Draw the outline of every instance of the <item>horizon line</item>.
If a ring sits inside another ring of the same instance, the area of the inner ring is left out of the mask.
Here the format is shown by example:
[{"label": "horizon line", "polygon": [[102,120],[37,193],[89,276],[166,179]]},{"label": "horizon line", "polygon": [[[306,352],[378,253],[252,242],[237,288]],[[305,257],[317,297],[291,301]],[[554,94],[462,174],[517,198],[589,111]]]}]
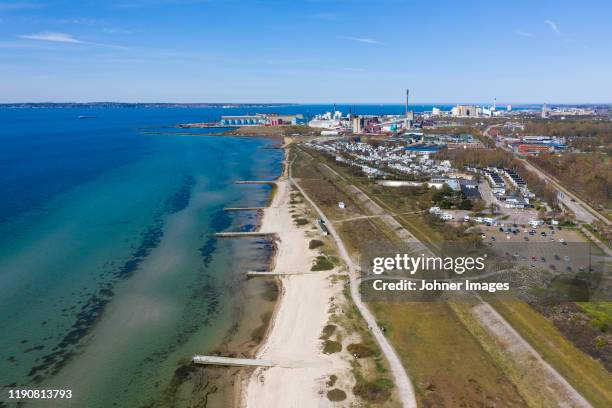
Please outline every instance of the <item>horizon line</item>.
[{"label": "horizon line", "polygon": [[[205,102],[200,101],[196,102],[155,101],[114,101],[110,100],[104,101],[71,101],[22,101],[0,102],[0,105],[31,104],[80,104],[84,105],[91,104],[162,104],[188,105],[199,104],[224,105],[325,105],[371,105],[394,106],[406,106],[401,102],[309,102],[284,102],[280,101],[268,102],[261,101],[255,102],[232,102],[228,101],[216,102],[209,101]],[[518,102],[497,102],[499,109],[505,109],[505,105],[514,105],[518,106],[527,105],[612,105],[612,102]],[[418,101],[409,104],[409,106],[436,105],[473,105],[477,106],[484,105],[492,105],[491,102],[474,102],[464,101],[442,102],[438,101],[434,102],[429,101],[425,102]]]}]

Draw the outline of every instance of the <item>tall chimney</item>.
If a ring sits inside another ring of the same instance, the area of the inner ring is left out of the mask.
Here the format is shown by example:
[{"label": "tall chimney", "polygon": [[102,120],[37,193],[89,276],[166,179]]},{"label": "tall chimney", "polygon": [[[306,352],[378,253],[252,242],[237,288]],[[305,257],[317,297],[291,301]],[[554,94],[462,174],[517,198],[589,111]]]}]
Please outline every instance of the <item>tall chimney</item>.
[{"label": "tall chimney", "polygon": [[406,89],[406,94],[405,109],[405,113],[406,119],[408,116],[408,112],[409,94],[409,89]]}]

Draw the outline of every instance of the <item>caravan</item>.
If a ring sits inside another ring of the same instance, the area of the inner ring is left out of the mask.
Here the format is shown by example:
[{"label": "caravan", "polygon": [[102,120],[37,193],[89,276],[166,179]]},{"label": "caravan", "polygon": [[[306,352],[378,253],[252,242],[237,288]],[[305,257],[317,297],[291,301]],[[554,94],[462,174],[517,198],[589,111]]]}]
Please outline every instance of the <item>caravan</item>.
[{"label": "caravan", "polygon": [[445,221],[449,221],[453,219],[453,216],[449,213],[442,213],[441,215],[440,213],[440,218]]},{"label": "caravan", "polygon": [[544,221],[542,220],[535,220],[533,219],[528,222],[528,224],[533,228],[537,228],[539,226],[544,224]]}]

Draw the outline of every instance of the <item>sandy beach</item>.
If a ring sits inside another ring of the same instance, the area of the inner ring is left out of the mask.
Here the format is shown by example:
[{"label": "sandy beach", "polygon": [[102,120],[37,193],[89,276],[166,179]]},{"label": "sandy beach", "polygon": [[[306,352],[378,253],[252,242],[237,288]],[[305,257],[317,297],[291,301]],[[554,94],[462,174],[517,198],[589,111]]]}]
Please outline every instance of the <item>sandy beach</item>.
[{"label": "sandy beach", "polygon": [[[266,337],[255,357],[275,362],[277,366],[270,368],[257,368],[243,383],[242,405],[247,407],[298,406],[310,407],[317,406],[335,406],[326,396],[326,382],[333,373],[343,382],[352,379],[349,362],[339,354],[323,354],[320,337],[323,329],[328,322],[332,304],[343,299],[342,283],[329,278],[338,270],[319,272],[310,272],[314,259],[319,253],[308,248],[310,240],[320,235],[311,225],[298,227],[292,217],[291,190],[286,172],[278,179],[277,190],[270,207],[266,209],[262,218],[260,232],[275,232],[278,236],[277,251],[272,271],[289,274],[279,278],[282,288],[280,297]],[[350,402],[351,395],[343,404]]]}]

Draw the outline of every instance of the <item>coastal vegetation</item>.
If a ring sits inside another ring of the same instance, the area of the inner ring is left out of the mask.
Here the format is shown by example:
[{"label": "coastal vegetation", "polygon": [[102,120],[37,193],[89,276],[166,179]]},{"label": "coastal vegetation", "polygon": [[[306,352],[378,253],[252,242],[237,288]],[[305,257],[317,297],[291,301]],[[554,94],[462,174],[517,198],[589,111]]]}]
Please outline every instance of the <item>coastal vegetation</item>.
[{"label": "coastal vegetation", "polygon": [[347,396],[345,392],[341,390],[336,388],[331,390],[327,392],[327,397],[330,401],[334,402],[338,402],[343,401],[345,400]]},{"label": "coastal vegetation", "polygon": [[355,395],[370,403],[383,403],[389,399],[393,388],[393,383],[386,378],[378,378],[373,381],[367,381],[362,378],[357,378],[357,384],[352,388]]},{"label": "coastal vegetation", "polygon": [[318,240],[314,239],[310,241],[309,245],[309,249],[315,249],[323,246],[325,244],[320,240]]},{"label": "coastal vegetation", "polygon": [[311,271],[323,271],[330,270],[334,268],[334,264],[328,257],[322,255],[317,257],[314,264],[311,268]]},{"label": "coastal vegetation", "polygon": [[342,351],[342,344],[339,342],[331,340],[325,340],[323,343],[323,353],[327,354],[331,354],[336,353]]},{"label": "coastal vegetation", "polygon": [[375,355],[375,351],[369,346],[362,343],[352,343],[347,346],[347,351],[351,353],[355,358],[363,358],[370,357]]},{"label": "coastal vegetation", "polygon": [[327,324],[323,329],[323,331],[320,337],[323,340],[328,340],[334,333],[337,327],[336,325],[332,324]]},{"label": "coastal vegetation", "polygon": [[337,375],[333,374],[329,376],[329,378],[326,382],[326,386],[329,387],[333,387],[336,383],[338,379]]},{"label": "coastal vegetation", "polygon": [[295,221],[296,225],[300,226],[304,226],[304,225],[308,224],[308,220],[303,218],[297,218],[293,221]]}]

